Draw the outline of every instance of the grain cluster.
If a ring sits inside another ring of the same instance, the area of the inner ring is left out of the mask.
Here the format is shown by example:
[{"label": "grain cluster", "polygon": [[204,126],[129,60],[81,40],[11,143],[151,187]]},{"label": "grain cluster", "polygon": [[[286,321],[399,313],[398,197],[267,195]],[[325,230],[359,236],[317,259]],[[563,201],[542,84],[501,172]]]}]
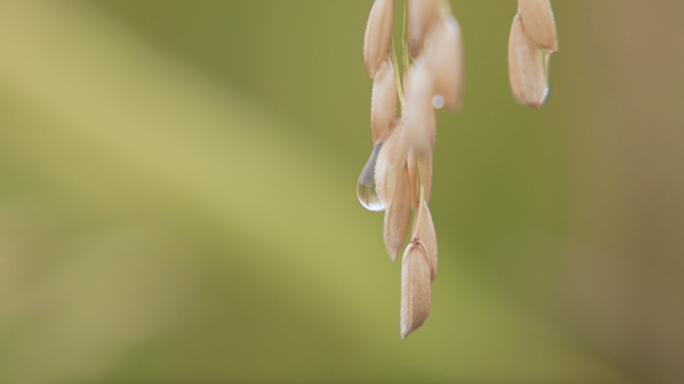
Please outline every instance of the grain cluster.
[{"label": "grain cluster", "polygon": [[[392,36],[395,7],[395,0],[375,0],[368,19],[364,36],[363,57],[366,70],[373,81],[370,114],[373,151],[359,178],[357,193],[362,205],[372,211],[384,211],[384,242],[392,262],[402,252],[400,330],[402,339],[424,324],[430,315],[432,284],[437,274],[438,258],[437,237],[429,206],[432,180],[432,161],[436,135],[435,109],[444,108],[454,113],[462,109],[464,84],[463,45],[461,31],[447,0],[405,0],[403,49],[401,59],[397,59]],[[509,47],[509,70],[514,97],[522,104],[536,108],[541,105],[548,92],[546,73],[549,52],[557,50],[554,19],[548,0],[519,0],[519,11],[514,20]],[[399,73],[399,61],[403,62],[403,72]],[[405,240],[410,232],[410,240],[404,248]]]}]

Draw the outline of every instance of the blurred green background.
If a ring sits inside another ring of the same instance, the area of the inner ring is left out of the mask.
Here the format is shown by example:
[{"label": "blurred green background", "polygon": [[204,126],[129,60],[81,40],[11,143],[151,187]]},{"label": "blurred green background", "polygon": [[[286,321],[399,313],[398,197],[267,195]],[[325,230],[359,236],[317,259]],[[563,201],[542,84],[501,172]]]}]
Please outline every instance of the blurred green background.
[{"label": "blurred green background", "polygon": [[101,1],[10,1],[0,3],[0,383],[374,382],[423,383],[679,383],[684,381],[684,54],[684,4],[680,1],[554,1],[560,49],[550,60],[551,96],[540,112],[527,109],[515,103],[508,84],[507,43],[516,1],[452,1],[452,8],[464,31],[466,60],[466,100],[461,115],[439,112],[431,207],[440,246],[440,269],[434,284],[432,318],[405,341],[399,335],[400,262],[390,263],[382,242],[382,215],[365,211],[356,200],[355,183],[371,149],[369,110],[371,84],[360,57],[365,25],[372,1]]}]

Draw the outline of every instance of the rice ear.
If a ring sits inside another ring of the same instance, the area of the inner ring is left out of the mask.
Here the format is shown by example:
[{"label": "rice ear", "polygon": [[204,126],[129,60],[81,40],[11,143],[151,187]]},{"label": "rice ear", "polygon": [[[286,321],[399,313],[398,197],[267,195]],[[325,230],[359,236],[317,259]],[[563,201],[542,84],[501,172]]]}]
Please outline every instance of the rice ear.
[{"label": "rice ear", "polygon": [[415,242],[411,242],[407,247],[403,255],[401,281],[402,290],[400,320],[400,331],[403,339],[423,324],[429,316],[431,308],[431,287],[430,268],[427,258],[426,250],[423,244],[419,241]]},{"label": "rice ear", "polygon": [[517,14],[514,19],[509,40],[509,73],[511,86],[513,94],[517,101],[522,104],[533,108],[538,109],[544,101],[548,92],[548,86],[546,77],[544,60],[534,42],[529,39],[523,24],[520,14]]},{"label": "rice ear", "polygon": [[392,30],[394,14],[394,0],[376,0],[373,5],[369,15],[365,32],[363,52],[365,67],[370,77],[374,78],[379,70],[388,50],[390,42]]},{"label": "rice ear", "polygon": [[423,50],[425,39],[434,23],[438,19],[441,5],[439,0],[407,0],[408,31],[407,29],[409,53],[413,58],[417,58]]},{"label": "rice ear", "polygon": [[373,145],[380,141],[384,140],[389,134],[389,129],[395,119],[397,110],[397,88],[392,60],[388,52],[387,55],[374,79],[373,84],[371,102],[371,125]]},{"label": "rice ear", "polygon": [[556,28],[553,14],[549,0],[518,0],[518,11],[521,16],[523,24],[528,36],[535,44],[541,48],[549,49],[554,52],[558,50],[556,34]]}]

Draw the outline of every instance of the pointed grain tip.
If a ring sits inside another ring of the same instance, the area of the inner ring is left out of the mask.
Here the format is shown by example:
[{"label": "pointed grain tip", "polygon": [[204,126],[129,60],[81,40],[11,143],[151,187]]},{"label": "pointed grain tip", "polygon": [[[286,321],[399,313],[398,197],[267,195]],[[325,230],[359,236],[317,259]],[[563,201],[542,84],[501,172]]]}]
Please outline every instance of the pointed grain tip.
[{"label": "pointed grain tip", "polygon": [[[423,202],[423,210],[420,215],[414,213],[414,216],[412,242],[421,241],[427,254],[427,258],[430,269],[430,273],[431,283],[436,278],[438,266],[438,251],[436,234],[435,229],[429,208],[427,202]],[[419,216],[420,216],[420,222],[418,222]]]}]

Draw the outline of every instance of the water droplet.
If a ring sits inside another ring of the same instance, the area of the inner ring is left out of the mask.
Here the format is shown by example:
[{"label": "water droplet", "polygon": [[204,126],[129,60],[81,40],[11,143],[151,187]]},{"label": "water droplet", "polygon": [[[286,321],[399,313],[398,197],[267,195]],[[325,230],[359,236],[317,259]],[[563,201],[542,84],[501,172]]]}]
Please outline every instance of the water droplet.
[{"label": "water droplet", "polygon": [[375,167],[382,143],[376,144],[367,163],[366,164],[359,178],[357,185],[357,194],[359,201],[363,207],[370,211],[382,211],[385,209],[385,205],[377,194],[375,186]]},{"label": "water droplet", "polygon": [[439,109],[443,107],[444,105],[444,98],[440,95],[438,95],[434,97],[432,102],[434,107],[434,108]]}]

